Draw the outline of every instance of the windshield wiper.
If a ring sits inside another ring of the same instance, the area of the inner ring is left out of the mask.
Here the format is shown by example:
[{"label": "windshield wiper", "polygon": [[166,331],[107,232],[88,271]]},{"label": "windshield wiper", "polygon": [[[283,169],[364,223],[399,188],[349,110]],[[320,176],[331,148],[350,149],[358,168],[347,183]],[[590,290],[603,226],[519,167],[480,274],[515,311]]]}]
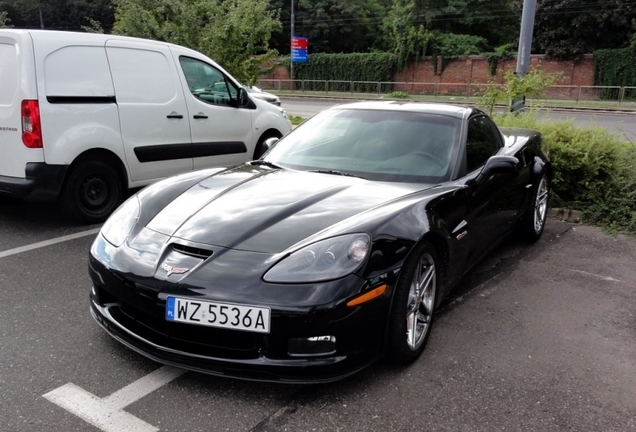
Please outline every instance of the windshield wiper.
[{"label": "windshield wiper", "polygon": [[267,166],[271,168],[279,169],[283,169],[284,168],[274,163],[264,160],[256,160],[254,161],[249,162],[250,165],[257,166]]},{"label": "windshield wiper", "polygon": [[346,172],[335,170],[315,169],[317,170],[309,170],[308,172],[322,173],[325,174],[338,175],[358,178],[365,179],[364,177]]}]

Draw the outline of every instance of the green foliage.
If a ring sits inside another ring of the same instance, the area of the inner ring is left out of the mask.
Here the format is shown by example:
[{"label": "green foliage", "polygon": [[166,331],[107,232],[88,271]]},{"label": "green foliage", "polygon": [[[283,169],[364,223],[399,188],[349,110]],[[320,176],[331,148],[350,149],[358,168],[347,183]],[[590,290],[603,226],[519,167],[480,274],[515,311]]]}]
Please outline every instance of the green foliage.
[{"label": "green foliage", "polygon": [[[294,0],[295,8],[295,35],[307,37],[310,44],[309,49],[310,53],[340,53],[367,52],[373,49],[380,49],[382,40],[380,21],[386,14],[388,9],[387,0]],[[284,26],[282,31],[274,33],[272,41],[272,47],[285,54],[290,54],[290,46],[291,0],[270,0],[269,10],[280,11],[280,19]]]},{"label": "green foliage", "polygon": [[112,0],[49,0],[45,1],[23,0],[0,0],[0,10],[5,11],[13,26],[17,28],[40,29],[42,24],[46,30],[54,30],[80,31],[87,22],[87,18],[98,21],[107,33],[111,29],[114,19]]},{"label": "green foliage", "polygon": [[517,2],[513,0],[412,0],[416,5],[416,9],[421,22],[430,30],[436,33],[473,35],[484,38],[490,46],[498,46],[508,43],[516,43],[516,38],[519,33],[519,25],[520,9],[517,10]]},{"label": "green foliage", "polygon": [[289,119],[293,126],[294,125],[298,125],[305,121],[304,117],[291,115],[290,114]]},{"label": "green foliage", "polygon": [[8,28],[13,27],[9,24],[11,20],[7,17],[7,11],[4,11],[0,12],[0,28]]},{"label": "green foliage", "polygon": [[410,95],[406,92],[400,91],[394,91],[386,95],[388,98],[401,99],[407,99],[409,96]]},{"label": "green foliage", "polygon": [[396,54],[399,68],[403,69],[409,61],[417,61],[419,57],[423,57],[429,49],[429,45],[433,39],[433,33],[426,30],[423,24],[418,24],[415,8],[415,4],[409,0],[396,0],[383,23],[383,30],[387,44],[392,52]]},{"label": "green foliage", "polygon": [[436,34],[433,40],[432,49],[432,56],[441,58],[441,67],[437,68],[437,61],[435,61],[435,74],[441,74],[447,65],[453,60],[463,56],[476,55],[481,53],[489,49],[488,43],[486,39],[482,37],[469,35],[449,33],[443,34]]},{"label": "green foliage", "polygon": [[632,32],[631,23],[632,19],[636,18],[636,3],[632,0],[616,0],[605,2],[584,2],[580,0],[538,0],[534,27],[533,50],[544,53],[555,58],[575,58],[599,49],[619,48],[624,46]]},{"label": "green foliage", "polygon": [[487,60],[489,64],[489,69],[492,76],[496,76],[496,71],[499,61],[508,59],[513,57],[514,53],[511,48],[511,44],[505,44],[495,48],[493,52],[487,52],[482,54]]},{"label": "green foliage", "polygon": [[529,73],[522,77],[518,76],[512,71],[507,71],[504,77],[504,83],[501,87],[493,84],[492,83],[480,97],[478,104],[492,115],[496,104],[500,102],[504,102],[508,103],[513,100],[524,96],[529,97],[537,97],[560,78],[561,74],[552,74],[546,73],[536,68],[532,68]]},{"label": "green foliage", "polygon": [[[389,53],[375,52],[377,53],[355,54],[310,54],[310,61],[306,63],[294,63],[294,80],[336,80],[382,82],[390,82],[397,67],[397,57]],[[377,91],[377,84],[369,84],[356,87],[355,91],[370,92]],[[324,90],[324,83],[306,83],[305,90]],[[350,90],[348,82],[347,87],[340,90],[345,91]],[[330,90],[335,89],[330,86]]]},{"label": "green foliage", "polygon": [[270,49],[268,43],[273,31],[279,29],[281,25],[275,13],[267,10],[268,6],[267,0],[234,0],[230,1],[214,0],[115,0],[117,6],[114,33],[165,41],[185,46],[204,53],[219,63],[236,78],[246,84],[252,84],[256,82],[266,67],[270,67],[273,57],[278,53]]},{"label": "green foliage", "polygon": [[596,85],[603,86],[636,86],[636,51],[631,48],[623,48],[625,49],[599,50],[594,52],[594,81]]},{"label": "green foliage", "polygon": [[561,122],[539,122],[534,113],[524,113],[518,116],[510,114],[495,117],[495,122],[501,126],[510,126],[537,129],[541,131],[544,139],[544,149],[549,155],[554,171],[551,188],[552,194],[551,203],[553,207],[582,210],[584,222],[604,227],[613,231],[622,231],[636,235],[636,159],[636,146],[632,143],[623,142],[602,128],[591,126],[583,128],[575,127],[571,121]]},{"label": "green foliage", "polygon": [[100,22],[95,20],[91,18],[87,18],[89,24],[85,26],[80,27],[88,33],[94,33],[103,34],[104,30]]}]

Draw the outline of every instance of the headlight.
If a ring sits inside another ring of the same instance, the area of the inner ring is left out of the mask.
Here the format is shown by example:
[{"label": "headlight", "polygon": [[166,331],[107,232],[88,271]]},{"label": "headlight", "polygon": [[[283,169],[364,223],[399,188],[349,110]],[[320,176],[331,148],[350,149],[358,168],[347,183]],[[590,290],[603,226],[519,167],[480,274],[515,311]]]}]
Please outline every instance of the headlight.
[{"label": "headlight", "polygon": [[278,107],[278,108],[280,111],[282,115],[286,120],[287,118],[287,114],[285,109]]},{"label": "headlight", "polygon": [[317,282],[340,278],[353,272],[361,266],[370,249],[370,237],[366,234],[350,234],[319,241],[296,251],[272,267],[264,276],[265,282],[283,282],[290,283]]},{"label": "headlight", "polygon": [[117,247],[121,246],[131,231],[138,219],[139,218],[140,208],[138,197],[136,195],[130,198],[113,213],[105,223],[101,230],[101,234],[108,242]]}]

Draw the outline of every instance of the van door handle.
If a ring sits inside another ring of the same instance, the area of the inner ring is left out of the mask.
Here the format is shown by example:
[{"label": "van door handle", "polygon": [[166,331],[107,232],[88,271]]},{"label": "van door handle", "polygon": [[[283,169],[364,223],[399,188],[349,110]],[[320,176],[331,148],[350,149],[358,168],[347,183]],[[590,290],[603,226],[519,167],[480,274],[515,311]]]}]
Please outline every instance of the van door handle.
[{"label": "van door handle", "polygon": [[192,117],[195,119],[207,119],[208,117],[207,115],[201,114],[196,114]]},{"label": "van door handle", "polygon": [[184,116],[176,113],[177,112],[173,112],[168,115],[167,116],[168,119],[182,119],[183,117]]}]

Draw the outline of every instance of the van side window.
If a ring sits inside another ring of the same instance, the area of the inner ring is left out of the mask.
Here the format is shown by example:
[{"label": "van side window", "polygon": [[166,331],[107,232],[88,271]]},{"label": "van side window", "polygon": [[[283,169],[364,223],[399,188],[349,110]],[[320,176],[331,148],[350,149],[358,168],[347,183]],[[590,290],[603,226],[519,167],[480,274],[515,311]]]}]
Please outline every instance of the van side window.
[{"label": "van side window", "polygon": [[[161,52],[143,49],[135,49],[109,46],[107,51],[118,103],[137,104],[155,104],[159,105],[166,104],[177,96],[177,89],[173,70],[170,64],[170,60]],[[93,70],[87,66],[87,70]]]},{"label": "van side window", "polygon": [[181,56],[179,60],[190,91],[194,97],[207,103],[216,105],[227,106],[232,106],[234,101],[236,101],[238,91],[234,84],[227,79],[224,74],[210,65],[201,61],[192,58]]}]

